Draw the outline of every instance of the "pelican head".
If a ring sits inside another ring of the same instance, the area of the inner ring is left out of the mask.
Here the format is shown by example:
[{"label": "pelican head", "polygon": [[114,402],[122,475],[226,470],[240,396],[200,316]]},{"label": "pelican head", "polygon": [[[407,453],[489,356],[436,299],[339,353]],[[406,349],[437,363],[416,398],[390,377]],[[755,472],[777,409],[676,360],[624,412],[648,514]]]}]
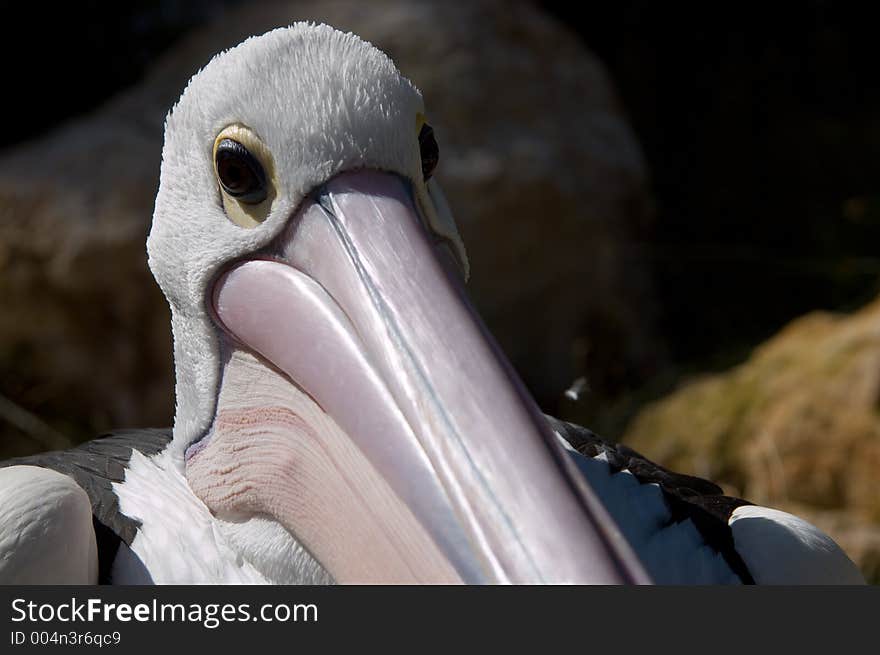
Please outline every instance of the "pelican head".
[{"label": "pelican head", "polygon": [[[159,189],[148,246],[150,266],[171,307],[176,371],[176,413],[171,454],[191,489],[220,521],[241,526],[274,526],[302,546],[338,582],[629,582],[642,575],[609,518],[568,462],[543,417],[467,301],[463,288],[468,266],[462,242],[433,173],[438,151],[421,95],[384,54],[358,37],[321,25],[300,23],[251,39],[219,55],[194,77],[167,118]],[[240,547],[275,571],[285,566],[285,550],[269,540]],[[260,542],[262,528],[241,532]]]}]

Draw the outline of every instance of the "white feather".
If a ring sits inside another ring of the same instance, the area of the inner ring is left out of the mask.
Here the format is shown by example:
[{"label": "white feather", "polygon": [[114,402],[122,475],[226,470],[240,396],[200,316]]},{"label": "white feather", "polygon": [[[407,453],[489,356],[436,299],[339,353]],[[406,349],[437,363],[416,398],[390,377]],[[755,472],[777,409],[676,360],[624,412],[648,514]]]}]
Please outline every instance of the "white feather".
[{"label": "white feather", "polygon": [[758,506],[741,506],[734,511],[729,522],[733,533],[736,548],[758,584],[864,584],[864,579],[857,567],[831,538],[807,521],[782,511]]},{"label": "white feather", "polygon": [[114,584],[141,584],[147,582],[162,584],[210,584],[322,583],[330,581],[315,560],[279,525],[262,518],[252,518],[241,523],[227,523],[214,518],[201,500],[192,493],[182,473],[182,464],[170,449],[149,458],[134,450],[123,482],[114,484],[122,513],[142,522],[130,550],[123,548],[114,564]]},{"label": "white feather", "polygon": [[96,584],[98,580],[98,561],[91,506],[88,496],[69,476],[47,469],[31,466],[12,466],[0,469],[0,580],[1,584]]}]

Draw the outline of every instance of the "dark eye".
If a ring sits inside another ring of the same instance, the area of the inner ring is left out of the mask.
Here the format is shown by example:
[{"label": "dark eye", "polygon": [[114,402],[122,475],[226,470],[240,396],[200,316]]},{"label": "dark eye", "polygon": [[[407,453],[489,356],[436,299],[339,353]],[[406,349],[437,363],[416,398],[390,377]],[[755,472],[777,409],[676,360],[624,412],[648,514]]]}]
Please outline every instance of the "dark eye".
[{"label": "dark eye", "polygon": [[422,169],[424,180],[427,181],[431,176],[439,161],[439,148],[435,138],[433,130],[431,126],[426,123],[421,128],[418,139],[420,147]]},{"label": "dark eye", "polygon": [[216,148],[215,161],[217,173],[221,186],[228,195],[244,203],[251,204],[257,204],[263,201],[267,195],[267,188],[265,172],[257,159],[240,143],[231,139],[223,139]]}]

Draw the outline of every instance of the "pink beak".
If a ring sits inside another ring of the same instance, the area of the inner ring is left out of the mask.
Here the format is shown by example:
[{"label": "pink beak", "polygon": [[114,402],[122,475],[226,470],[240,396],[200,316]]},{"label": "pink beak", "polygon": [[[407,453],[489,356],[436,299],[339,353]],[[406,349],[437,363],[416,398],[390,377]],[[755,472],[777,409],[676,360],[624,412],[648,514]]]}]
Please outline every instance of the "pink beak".
[{"label": "pink beak", "polygon": [[[424,227],[407,183],[397,176],[372,170],[338,175],[303,203],[271,255],[237,264],[221,276],[214,288],[214,311],[223,328],[239,344],[282,373],[329,416],[412,515],[444,562],[434,576],[430,567],[417,578],[423,582],[449,582],[448,570],[465,583],[643,583],[649,580],[611,519],[556,441],[556,436],[471,306],[443,248]],[[306,530],[280,508],[276,516],[340,582],[397,581],[389,561],[376,556],[369,543],[351,544],[350,558],[359,558],[357,566],[333,566],[341,545],[326,543],[327,538],[300,534]],[[299,502],[280,490],[271,507]],[[332,517],[343,529],[348,521]],[[346,506],[333,508],[344,515]]]}]

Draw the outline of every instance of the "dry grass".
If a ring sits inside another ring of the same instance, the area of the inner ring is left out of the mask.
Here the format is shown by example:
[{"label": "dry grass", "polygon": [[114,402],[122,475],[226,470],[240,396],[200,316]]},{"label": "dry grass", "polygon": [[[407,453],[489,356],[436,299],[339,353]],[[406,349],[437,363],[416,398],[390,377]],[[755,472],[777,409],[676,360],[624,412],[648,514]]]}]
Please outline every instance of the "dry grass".
[{"label": "dry grass", "polygon": [[880,298],[849,317],[816,312],[795,321],[755,351],[746,362],[730,371],[692,380],[667,397],[644,408],[629,425],[623,440],[638,450],[672,468],[715,479],[724,484],[730,493],[804,515],[835,537],[872,580],[880,582],[880,429]]}]

